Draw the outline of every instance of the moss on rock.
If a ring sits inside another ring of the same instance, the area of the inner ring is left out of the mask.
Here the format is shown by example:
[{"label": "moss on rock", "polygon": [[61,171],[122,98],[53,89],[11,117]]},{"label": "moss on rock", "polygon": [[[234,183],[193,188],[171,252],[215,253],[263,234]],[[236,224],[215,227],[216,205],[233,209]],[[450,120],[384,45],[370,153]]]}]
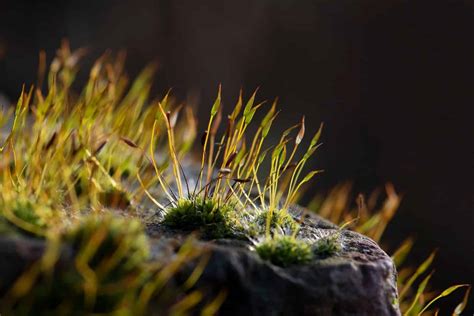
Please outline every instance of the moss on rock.
[{"label": "moss on rock", "polygon": [[178,201],[177,206],[170,208],[165,215],[163,220],[163,224],[171,228],[179,229],[188,231],[199,230],[208,238],[218,239],[217,238],[233,237],[238,230],[238,222],[235,216],[235,210],[230,204],[219,205],[214,201],[210,199],[203,199],[197,198],[195,199],[183,199]]},{"label": "moss on rock", "polygon": [[313,259],[313,254],[310,245],[304,241],[295,238],[291,236],[277,236],[259,243],[256,247],[256,251],[263,260],[267,260],[276,265],[284,267],[296,264],[304,264],[309,262]]}]

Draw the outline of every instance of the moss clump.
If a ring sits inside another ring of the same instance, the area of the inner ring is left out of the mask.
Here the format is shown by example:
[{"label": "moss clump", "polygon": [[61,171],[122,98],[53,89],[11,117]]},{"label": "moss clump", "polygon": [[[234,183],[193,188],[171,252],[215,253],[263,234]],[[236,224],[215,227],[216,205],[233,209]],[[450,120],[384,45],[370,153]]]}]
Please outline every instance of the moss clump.
[{"label": "moss clump", "polygon": [[33,204],[29,201],[19,201],[14,204],[12,210],[14,215],[20,219],[34,226],[44,228],[46,225],[42,218],[38,216],[39,215],[35,212]]},{"label": "moss clump", "polygon": [[5,214],[0,214],[0,234],[18,234],[35,235],[39,234],[47,228],[46,219],[38,214],[40,213],[46,217],[50,216],[52,211],[49,207],[36,205],[32,202],[30,200],[21,198],[21,199],[14,201],[8,206],[11,213],[10,214],[11,219]]},{"label": "moss clump", "polygon": [[[39,269],[40,273],[29,276],[28,284],[31,288],[20,296],[8,301],[5,308],[8,314],[19,315],[64,315],[105,314],[116,313],[126,306],[131,306],[141,287],[143,279],[147,274],[146,266],[149,255],[149,248],[146,236],[143,231],[140,223],[136,220],[109,216],[101,217],[92,216],[86,218],[60,236],[60,244],[51,246],[55,251],[51,252],[49,260],[55,260],[56,264],[46,266],[50,268]],[[62,258],[61,251],[64,246],[70,246],[73,250],[71,259]],[[41,261],[37,263],[41,268]]]},{"label": "moss clump", "polygon": [[[118,217],[110,216],[100,217],[92,216],[87,218],[75,227],[65,234],[64,241],[72,245],[71,246],[79,256],[88,247],[93,247],[93,251],[89,250],[88,265],[93,269],[99,269],[99,273],[98,277],[104,282],[111,281],[118,281],[123,277],[127,275],[134,274],[141,269],[141,265],[146,262],[149,256],[149,248],[148,241],[141,224],[138,220],[129,218]],[[92,239],[94,244],[90,245]]]},{"label": "moss clump", "polygon": [[261,258],[279,266],[285,267],[296,264],[304,264],[309,262],[313,259],[313,254],[310,245],[303,240],[299,240],[291,236],[279,236],[264,241],[256,246],[256,250],[260,257]]},{"label": "moss clump", "polygon": [[271,213],[267,210],[260,213],[257,217],[256,222],[259,228],[260,232],[264,232],[266,228],[268,219],[270,222],[270,229],[272,230],[278,227],[283,228],[281,229],[293,231],[298,228],[298,224],[288,212],[284,210],[276,210]]},{"label": "moss clump", "polygon": [[339,234],[337,233],[335,234],[321,238],[313,245],[313,250],[314,254],[320,257],[328,257],[333,255],[342,250],[342,247],[340,242],[339,241]]},{"label": "moss clump", "polygon": [[214,201],[210,199],[203,199],[198,198],[194,199],[187,199],[179,200],[176,206],[169,209],[164,217],[163,224],[171,228],[181,229],[189,231],[196,230],[200,230],[208,238],[215,238],[233,237],[237,230],[237,221],[235,218],[235,209],[230,205],[219,205]]},{"label": "moss clump", "polygon": [[[64,289],[64,293],[68,293],[68,297],[62,297],[62,304],[66,303],[73,310],[79,308],[96,313],[109,313],[118,310],[120,306],[135,296],[140,287],[143,276],[146,271],[145,266],[149,258],[149,247],[148,240],[140,222],[135,219],[107,215],[102,217],[92,216],[88,217],[64,234],[63,242],[71,246],[75,255],[75,267],[65,271],[54,280],[57,286]],[[94,274],[85,274],[81,267],[86,266]],[[54,293],[53,298],[62,294]],[[91,290],[95,286],[96,290]]]}]

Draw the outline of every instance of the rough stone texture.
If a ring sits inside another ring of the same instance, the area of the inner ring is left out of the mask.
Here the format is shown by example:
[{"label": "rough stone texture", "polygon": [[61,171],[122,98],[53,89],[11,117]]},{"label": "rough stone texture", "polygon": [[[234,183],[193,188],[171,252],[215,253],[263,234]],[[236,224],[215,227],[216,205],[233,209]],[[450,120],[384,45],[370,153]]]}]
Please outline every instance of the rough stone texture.
[{"label": "rough stone texture", "polygon": [[[203,286],[215,295],[221,288],[228,289],[228,296],[221,309],[221,315],[401,315],[398,306],[394,303],[397,297],[396,282],[396,270],[390,257],[372,240],[360,234],[345,229],[341,234],[340,241],[343,249],[335,255],[327,258],[317,258],[312,264],[280,268],[260,259],[256,253],[250,250],[250,243],[244,241],[226,240],[200,242],[211,248],[212,254],[211,258],[197,286]],[[172,232],[158,225],[149,227],[149,234],[153,238],[154,254],[157,258],[171,255],[170,240],[179,241],[184,237],[180,233]],[[301,237],[316,240],[337,231],[337,226],[314,215],[306,215],[300,233]],[[295,209],[292,214],[299,217],[302,209]]]},{"label": "rough stone texture", "polygon": [[[375,242],[364,236],[348,230],[343,230],[340,239],[342,250],[335,255],[327,258],[318,258],[310,264],[280,268],[260,259],[250,248],[251,243],[244,240],[232,240],[202,241],[198,243],[210,249],[212,255],[197,285],[205,290],[209,297],[214,297],[223,289],[227,289],[227,298],[220,311],[222,315],[400,315],[398,306],[392,304],[396,299],[396,272],[392,260]],[[45,248],[44,243],[39,240],[15,237],[0,237],[0,294],[32,263],[40,257]],[[173,257],[175,251],[185,237],[183,232],[172,231],[158,224],[151,224],[146,228],[150,237],[153,259],[165,261]],[[321,237],[336,232],[337,226],[316,216],[305,216],[300,233],[301,237],[316,240]],[[178,283],[184,281],[194,267],[190,264],[175,276]],[[70,264],[72,256],[70,249],[64,248],[59,264]],[[292,214],[299,217],[302,209],[295,209]]]}]

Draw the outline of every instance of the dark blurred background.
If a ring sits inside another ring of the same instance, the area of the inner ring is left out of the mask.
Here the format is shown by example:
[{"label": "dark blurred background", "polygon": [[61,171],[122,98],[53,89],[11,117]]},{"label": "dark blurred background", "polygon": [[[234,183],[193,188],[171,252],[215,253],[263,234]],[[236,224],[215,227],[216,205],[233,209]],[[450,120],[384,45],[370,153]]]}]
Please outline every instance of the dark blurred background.
[{"label": "dark blurred background", "polygon": [[270,100],[279,95],[282,114],[278,121],[287,126],[306,114],[307,130],[315,130],[321,121],[325,121],[324,144],[313,164],[327,171],[314,185],[314,192],[324,192],[344,180],[354,180],[354,191],[366,193],[390,180],[404,197],[399,213],[389,228],[386,236],[393,247],[412,233],[418,238],[412,260],[417,264],[435,248],[439,248],[434,285],[441,289],[455,283],[474,283],[473,182],[473,141],[474,7],[471,1],[403,0],[260,0],[204,1],[138,0],[68,1],[0,0],[0,92],[12,100],[18,96],[22,83],[35,83],[39,49],[45,49],[50,61],[62,38],[67,37],[74,48],[89,46],[89,63],[106,49],[126,49],[128,53],[127,72],[133,76],[150,61],[158,61],[161,66],[156,78],[156,91],[162,93],[172,86],[174,94],[184,99],[191,93],[198,96],[202,108],[209,106],[216,94],[218,83],[223,83],[224,101],[229,109],[242,87],[248,96],[258,85],[260,98]]}]

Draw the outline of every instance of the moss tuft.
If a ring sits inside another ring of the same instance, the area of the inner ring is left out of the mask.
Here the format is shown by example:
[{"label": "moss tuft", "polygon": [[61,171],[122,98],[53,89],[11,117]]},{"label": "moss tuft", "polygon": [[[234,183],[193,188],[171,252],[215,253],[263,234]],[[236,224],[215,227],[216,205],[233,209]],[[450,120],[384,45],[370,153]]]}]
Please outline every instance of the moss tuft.
[{"label": "moss tuft", "polygon": [[197,198],[195,199],[185,199],[179,200],[177,206],[169,209],[164,217],[163,224],[169,227],[188,231],[199,230],[208,238],[218,239],[217,238],[233,237],[236,231],[237,223],[235,217],[235,209],[230,205],[217,205],[214,200]]},{"label": "moss tuft", "polygon": [[319,257],[328,257],[333,255],[342,250],[342,248],[341,244],[339,240],[339,233],[335,234],[321,238],[313,245],[313,253]]},{"label": "moss tuft", "polygon": [[279,266],[285,267],[296,264],[304,264],[309,262],[313,259],[313,254],[310,245],[303,240],[299,240],[291,236],[279,236],[264,241],[256,246],[256,250],[260,257],[261,258]]},{"label": "moss tuft", "polygon": [[[57,263],[52,265],[46,264],[44,270],[40,269],[41,273],[28,275],[30,290],[7,304],[6,310],[16,315],[77,315],[97,313],[114,313],[118,311],[135,297],[140,289],[143,278],[146,274],[146,264],[149,257],[149,248],[147,239],[138,221],[123,218],[108,216],[102,217],[92,216],[86,218],[59,237],[60,244],[51,244],[51,251],[48,260]],[[67,260],[73,260],[74,264],[61,264],[60,251],[66,245],[72,248],[72,258]],[[36,266],[40,267],[43,261],[39,261]]]},{"label": "moss tuft", "polygon": [[[103,217],[90,216],[64,235],[65,242],[69,243],[78,255],[85,250],[89,243],[94,239],[94,251],[90,255],[88,264],[92,269],[103,267],[103,278],[112,280],[116,278],[120,279],[123,275],[134,273],[139,270],[141,266],[149,257],[149,247],[146,235],[143,230],[141,223],[136,219],[117,217],[111,215]],[[106,264],[107,260],[112,261]],[[105,269],[106,265],[110,269]]]},{"label": "moss tuft", "polygon": [[19,201],[13,204],[12,210],[13,214],[21,220],[39,228],[46,228],[46,222],[36,213],[34,205],[29,201]]},{"label": "moss tuft", "polygon": [[267,221],[270,220],[270,229],[272,230],[278,227],[283,228],[281,229],[293,231],[298,228],[298,224],[288,212],[284,210],[277,210],[272,212],[272,214],[267,210],[259,214],[256,221],[257,225],[260,227],[262,232],[266,230]]},{"label": "moss tuft", "polygon": [[[9,217],[4,214],[0,214],[0,234],[21,234],[32,235],[34,236],[43,232],[48,227],[47,222],[44,217],[50,216],[52,211],[48,206],[44,206],[36,205],[27,199],[21,198],[17,200],[9,203],[10,213]],[[40,212],[43,216],[39,216]]]}]

